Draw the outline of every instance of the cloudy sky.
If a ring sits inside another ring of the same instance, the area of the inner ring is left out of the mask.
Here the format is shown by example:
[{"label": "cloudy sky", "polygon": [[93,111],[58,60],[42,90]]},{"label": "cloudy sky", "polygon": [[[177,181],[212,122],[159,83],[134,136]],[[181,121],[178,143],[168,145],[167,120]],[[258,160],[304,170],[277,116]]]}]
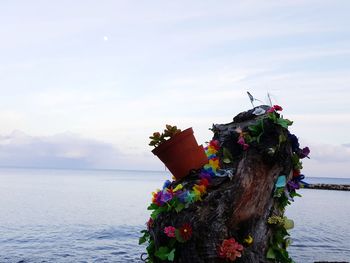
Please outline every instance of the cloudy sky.
[{"label": "cloudy sky", "polygon": [[227,123],[238,113],[251,107],[246,94],[247,89],[260,100],[265,100],[267,92],[271,93],[275,104],[283,105],[285,117],[295,121],[292,131],[299,136],[302,144],[311,146],[312,159],[305,162],[305,173],[311,176],[334,176],[349,177],[350,149],[350,1],[205,1],[201,0],[185,1],[85,1],[0,1],[0,166],[80,168],[163,169],[163,165],[150,152],[148,137],[153,131],[161,130],[166,123],[176,124],[181,128],[193,127],[199,144],[208,141],[212,135],[208,128],[214,123]]}]

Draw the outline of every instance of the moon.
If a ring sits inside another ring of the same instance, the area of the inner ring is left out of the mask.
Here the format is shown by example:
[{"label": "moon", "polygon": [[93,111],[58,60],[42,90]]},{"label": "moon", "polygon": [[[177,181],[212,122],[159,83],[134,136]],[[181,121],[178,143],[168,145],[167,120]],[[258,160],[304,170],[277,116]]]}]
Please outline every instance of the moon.
[{"label": "moon", "polygon": [[104,41],[108,41],[108,37],[106,36],[104,36]]}]

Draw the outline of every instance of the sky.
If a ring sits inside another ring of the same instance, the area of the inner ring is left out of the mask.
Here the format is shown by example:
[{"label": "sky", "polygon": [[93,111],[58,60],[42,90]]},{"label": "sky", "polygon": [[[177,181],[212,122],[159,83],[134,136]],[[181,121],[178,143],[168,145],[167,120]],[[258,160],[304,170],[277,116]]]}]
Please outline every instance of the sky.
[{"label": "sky", "polygon": [[282,105],[284,117],[294,121],[291,131],[298,136],[302,145],[311,147],[310,160],[304,161],[304,173],[311,176],[350,177],[349,167],[350,159],[350,1],[300,1],[296,0],[274,1],[163,1],[106,1],[16,1],[2,0],[0,4],[0,167],[10,167],[163,170],[164,166],[151,152],[148,138],[153,132],[162,130],[166,124],[173,124],[182,129],[193,127],[198,143],[204,144],[212,138],[211,127],[213,123],[229,123],[236,114],[252,107],[245,91],[250,91],[256,98],[266,101],[267,91],[271,94],[274,104]]}]

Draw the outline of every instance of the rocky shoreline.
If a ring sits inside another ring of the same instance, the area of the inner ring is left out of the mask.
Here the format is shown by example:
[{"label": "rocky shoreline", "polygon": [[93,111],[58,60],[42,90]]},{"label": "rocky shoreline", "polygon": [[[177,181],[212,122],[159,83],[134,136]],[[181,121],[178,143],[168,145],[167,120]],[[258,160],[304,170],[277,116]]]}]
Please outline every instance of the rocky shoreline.
[{"label": "rocky shoreline", "polygon": [[305,187],[304,188],[310,189],[314,189],[331,190],[348,191],[350,191],[350,185],[336,184],[308,184],[303,186]]}]

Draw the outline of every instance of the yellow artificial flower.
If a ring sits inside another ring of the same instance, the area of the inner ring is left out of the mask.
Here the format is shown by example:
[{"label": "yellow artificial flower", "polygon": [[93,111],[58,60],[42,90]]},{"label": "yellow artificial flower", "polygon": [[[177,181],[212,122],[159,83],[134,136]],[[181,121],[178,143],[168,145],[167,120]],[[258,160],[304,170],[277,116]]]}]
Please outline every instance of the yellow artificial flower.
[{"label": "yellow artificial flower", "polygon": [[250,235],[249,235],[243,240],[244,242],[244,243],[248,245],[248,246],[252,244],[254,241],[253,237]]},{"label": "yellow artificial flower", "polygon": [[202,194],[206,193],[206,186],[204,185],[199,185],[195,184],[193,187],[193,190],[196,190]]},{"label": "yellow artificial flower", "polygon": [[173,192],[175,192],[183,189],[183,185],[182,184],[178,184],[173,190]]},{"label": "yellow artificial flower", "polygon": [[219,167],[219,161],[217,158],[216,160],[210,159],[209,162],[209,164],[213,169],[214,170],[216,171]]},{"label": "yellow artificial flower", "polygon": [[207,151],[207,155],[209,155],[209,156],[217,153],[217,151],[214,147],[210,146],[209,145]]}]

